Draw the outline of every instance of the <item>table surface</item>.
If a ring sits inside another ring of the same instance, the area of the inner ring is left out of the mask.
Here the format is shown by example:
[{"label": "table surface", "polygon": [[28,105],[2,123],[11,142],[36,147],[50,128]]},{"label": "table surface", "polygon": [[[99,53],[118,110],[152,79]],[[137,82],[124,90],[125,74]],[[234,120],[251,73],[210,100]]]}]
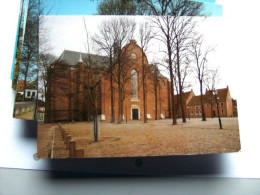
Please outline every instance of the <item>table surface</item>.
[{"label": "table surface", "polygon": [[39,194],[37,195],[46,194],[86,194],[150,194],[148,195],[155,194],[213,194],[260,194],[260,179],[217,178],[215,177],[174,177],[170,176],[166,177],[114,177],[102,175],[86,174],[72,174],[64,172],[39,171],[33,170],[11,169],[0,168],[0,194],[8,195],[9,194]]}]

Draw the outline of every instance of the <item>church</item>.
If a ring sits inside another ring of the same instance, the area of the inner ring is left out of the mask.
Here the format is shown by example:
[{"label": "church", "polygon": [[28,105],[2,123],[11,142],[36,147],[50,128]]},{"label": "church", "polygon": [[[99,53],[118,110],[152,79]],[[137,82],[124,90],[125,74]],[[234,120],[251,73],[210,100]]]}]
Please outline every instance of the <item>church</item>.
[{"label": "church", "polygon": [[[69,121],[87,121],[92,119],[93,115],[100,115],[101,121],[111,122],[113,117],[117,122],[119,117],[123,120],[144,120],[144,114],[143,81],[144,69],[145,73],[146,113],[147,120],[152,120],[170,117],[170,110],[171,106],[170,97],[170,87],[169,80],[163,76],[155,65],[149,64],[146,56],[138,45],[135,40],[131,40],[127,45],[122,48],[125,54],[120,66],[114,67],[112,81],[108,73],[108,69],[109,57],[66,50],[65,49],[57,61],[51,65],[48,72],[45,116],[46,122]],[[113,89],[113,101],[111,101],[111,86]],[[118,103],[121,98],[122,104]],[[122,76],[118,77],[119,73]]]}]

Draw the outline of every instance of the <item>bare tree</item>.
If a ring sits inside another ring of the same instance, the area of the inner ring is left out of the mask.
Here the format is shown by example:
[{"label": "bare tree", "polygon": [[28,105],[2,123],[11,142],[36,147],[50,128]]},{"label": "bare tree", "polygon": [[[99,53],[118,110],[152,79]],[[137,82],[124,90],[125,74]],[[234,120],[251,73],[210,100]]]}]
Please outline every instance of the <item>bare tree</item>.
[{"label": "bare tree", "polygon": [[[92,39],[98,47],[99,51],[104,53],[109,57],[109,62],[107,68],[107,75],[110,81],[110,90],[111,96],[110,95],[111,104],[111,122],[115,122],[115,113],[114,109],[115,99],[115,92],[119,93],[118,94],[118,118],[117,122],[121,123],[123,116],[123,104],[124,100],[130,92],[126,87],[127,82],[131,79],[132,75],[129,73],[132,66],[131,62],[129,61],[130,57],[129,44],[128,44],[132,38],[135,30],[136,25],[134,21],[123,17],[115,17],[105,21],[100,25],[99,30],[99,34],[95,34]],[[114,89],[114,82],[117,86],[117,89]]]},{"label": "bare tree", "polygon": [[171,116],[173,116],[173,120],[172,123],[173,125],[177,124],[176,116],[175,114],[174,95],[174,84],[173,59],[173,53],[172,49],[174,34],[172,30],[173,23],[172,18],[171,16],[154,16],[152,19],[153,25],[154,23],[154,28],[157,29],[157,34],[156,39],[157,39],[164,44],[166,48],[164,52],[166,53],[167,57],[167,69],[169,70],[170,78],[170,85],[171,103]]},{"label": "bare tree", "polygon": [[114,93],[113,77],[113,73],[115,62],[115,53],[114,53],[116,49],[115,46],[117,40],[114,38],[116,38],[111,32],[111,30],[112,26],[110,25],[111,21],[105,21],[103,22],[102,22],[98,29],[99,29],[99,33],[94,35],[92,38],[92,39],[95,43],[97,46],[99,51],[106,54],[105,55],[109,57],[109,63],[107,67],[107,76],[109,77],[110,87],[111,116],[111,123],[114,123],[115,121],[114,99]]},{"label": "bare tree", "polygon": [[[174,77],[177,76],[179,81],[180,98],[182,102],[182,92],[180,67],[181,63],[181,54],[184,46],[189,35],[193,28],[191,28],[192,24],[190,17],[181,17],[184,16],[194,16],[202,14],[203,7],[203,3],[194,2],[186,0],[147,0],[147,6],[152,14],[155,15],[152,19],[152,22],[157,30],[157,39],[163,43],[166,47],[165,52],[167,56],[167,63],[168,61],[167,69],[169,70],[170,82],[171,106],[171,110],[173,118],[173,125],[177,124],[176,116],[175,112],[174,95]],[[174,55],[176,55],[177,75],[174,75],[174,59],[173,61]],[[186,122],[183,104],[181,104],[182,112],[182,116],[183,122]]]},{"label": "bare tree", "polygon": [[159,87],[160,75],[160,71],[158,67],[160,65],[157,63],[151,63],[149,67],[149,71],[147,75],[147,78],[151,80],[152,82],[152,86],[154,86],[150,89],[148,90],[150,91],[154,94],[154,98],[155,102],[154,101],[155,109],[155,120],[158,120],[159,116],[158,118],[158,97]]},{"label": "bare tree", "polygon": [[49,67],[50,69],[51,64],[53,64],[57,59],[54,55],[50,54],[48,54],[40,53],[39,55],[38,72],[38,93],[39,91],[42,95],[42,100],[46,100],[45,99],[47,92],[47,88],[48,72]]},{"label": "bare tree", "polygon": [[26,7],[24,3],[24,1],[22,1],[21,4],[20,21],[19,31],[17,37],[17,42],[15,62],[15,66],[13,71],[12,86],[14,90],[15,88],[16,90],[17,86],[19,71],[19,67],[21,55],[21,53],[22,45],[24,37],[25,21],[26,23],[25,17],[25,13]]},{"label": "bare tree", "polygon": [[103,0],[105,1],[101,1],[98,6],[98,14],[103,15],[133,15],[137,12],[136,11],[137,8],[134,0]]},{"label": "bare tree", "polygon": [[144,119],[144,123],[148,122],[147,121],[147,97],[146,90],[147,92],[146,85],[146,77],[148,69],[147,65],[148,65],[147,61],[145,64],[145,54],[149,46],[150,41],[154,38],[154,34],[152,31],[151,27],[147,21],[139,26],[139,31],[140,47],[142,51],[141,59],[142,63],[142,78],[143,96],[143,103]]},{"label": "bare tree", "polygon": [[[191,66],[191,62],[187,53],[183,55],[182,66],[181,64],[180,68],[175,61],[174,65],[174,74],[177,75],[178,75],[178,71],[180,71],[180,76],[178,76],[174,77],[174,82],[179,85],[175,85],[176,95],[176,110],[175,114],[179,116],[179,112],[182,103],[183,105],[185,100],[184,97],[180,98],[180,90],[179,86],[181,86],[182,91],[181,95],[183,94],[183,90],[184,91],[191,87],[191,85],[190,81],[187,80],[188,76],[192,74],[193,71]],[[182,107],[181,111],[182,113],[183,112],[184,108]],[[182,116],[184,115],[181,113],[181,117]],[[179,70],[178,68],[179,67]]]},{"label": "bare tree", "polygon": [[118,98],[118,123],[121,123],[123,115],[123,104],[125,97],[126,99],[127,90],[125,87],[127,82],[131,79],[132,75],[129,72],[131,68],[131,61],[129,61],[130,57],[129,44],[128,44],[133,37],[133,34],[135,30],[136,24],[133,20],[128,19],[124,17],[118,17],[110,20],[110,33],[112,34],[113,38],[115,41],[114,47],[115,57],[115,61],[113,73],[113,79],[117,86]]},{"label": "bare tree", "polygon": [[21,52],[21,55],[19,67],[19,79],[24,81],[24,84],[23,101],[25,101],[25,92],[27,85],[27,81],[37,80],[37,72],[38,52],[39,38],[38,40],[39,12],[39,2],[35,0],[33,0],[29,2],[27,14],[26,27],[23,44]]},{"label": "bare tree", "polygon": [[103,0],[105,1],[101,1],[98,5],[98,14],[103,15],[141,15],[148,14],[147,10],[146,1],[148,0]]},{"label": "bare tree", "polygon": [[182,16],[199,16],[204,14],[203,12],[204,6],[203,8],[203,3],[194,1],[186,0],[146,0],[143,2],[146,6],[146,12],[152,15],[157,15],[157,16],[161,15]]},{"label": "bare tree", "polygon": [[211,118],[213,118],[214,117],[213,112],[213,108],[214,96],[213,92],[216,88],[217,85],[219,81],[219,68],[214,68],[216,69],[209,70],[204,81],[205,86],[206,85],[208,92],[209,90],[210,96],[211,113]]},{"label": "bare tree", "polygon": [[186,67],[187,68],[185,61],[187,58],[187,54],[189,42],[191,41],[192,37],[194,31],[195,23],[192,18],[193,17],[181,17],[177,16],[177,17],[173,16],[173,20],[172,30],[174,34],[172,49],[172,51],[174,51],[176,71],[176,75],[178,79],[179,98],[182,117],[182,122],[186,122],[186,118],[185,114],[183,100],[184,102],[183,95],[183,79],[184,79],[186,75],[184,74],[183,76],[182,72],[183,68],[184,65],[184,71]]},{"label": "bare tree", "polygon": [[206,121],[206,119],[203,101],[203,85],[205,81],[206,77],[208,73],[207,61],[207,57],[210,52],[214,50],[214,48],[207,48],[204,52],[203,49],[203,37],[201,36],[196,36],[196,34],[191,44],[190,53],[193,59],[194,64],[194,69],[196,73],[196,78],[198,79],[200,87],[200,98],[202,114],[202,121]]}]

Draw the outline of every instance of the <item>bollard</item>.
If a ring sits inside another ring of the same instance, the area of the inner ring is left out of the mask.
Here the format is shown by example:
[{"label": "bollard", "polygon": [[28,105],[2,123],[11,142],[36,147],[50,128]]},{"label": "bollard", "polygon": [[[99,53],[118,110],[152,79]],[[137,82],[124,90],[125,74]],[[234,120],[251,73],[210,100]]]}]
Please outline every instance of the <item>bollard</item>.
[{"label": "bollard", "polygon": [[23,108],[19,108],[19,114],[22,114],[23,112]]},{"label": "bollard", "polygon": [[76,151],[76,141],[72,140],[70,140],[69,143],[69,158],[75,158],[76,154],[75,155]]},{"label": "bollard", "polygon": [[84,158],[84,149],[76,149],[76,158]]},{"label": "bollard", "polygon": [[66,131],[64,131],[63,136],[63,141],[66,141],[66,137],[68,134],[68,132]]},{"label": "bollard", "polygon": [[65,138],[67,132],[63,129],[62,132],[62,138],[64,142]]},{"label": "bollard", "polygon": [[69,141],[71,140],[71,136],[69,135],[67,135],[66,138],[65,142],[66,146],[67,151],[69,148]]},{"label": "bollard", "polygon": [[15,116],[19,115],[20,113],[20,108],[16,108],[15,111]]}]

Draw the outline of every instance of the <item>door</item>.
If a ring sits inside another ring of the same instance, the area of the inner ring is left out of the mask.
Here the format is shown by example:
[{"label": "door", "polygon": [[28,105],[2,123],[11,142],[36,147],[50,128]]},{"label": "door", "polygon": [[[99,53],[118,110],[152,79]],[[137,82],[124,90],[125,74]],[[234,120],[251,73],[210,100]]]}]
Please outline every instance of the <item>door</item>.
[{"label": "door", "polygon": [[138,109],[132,109],[132,119],[134,120],[138,120],[138,114],[139,116]]}]

